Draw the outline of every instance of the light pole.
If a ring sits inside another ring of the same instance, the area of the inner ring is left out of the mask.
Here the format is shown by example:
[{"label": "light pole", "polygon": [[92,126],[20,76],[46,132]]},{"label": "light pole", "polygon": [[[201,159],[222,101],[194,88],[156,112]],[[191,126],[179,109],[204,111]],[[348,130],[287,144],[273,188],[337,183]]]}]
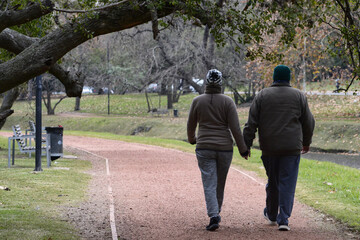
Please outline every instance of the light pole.
[{"label": "light pole", "polygon": [[[40,75],[36,77],[36,124],[35,129],[36,127],[35,136],[35,163],[35,167],[34,171],[42,171],[41,162],[41,154],[42,148],[41,150],[42,140],[42,102],[41,104],[42,96],[42,76]],[[41,17],[40,19],[39,27],[40,31],[39,36],[40,40],[39,41],[41,40],[41,28],[42,30]]]},{"label": "light pole", "polygon": [[306,92],[306,40],[307,40],[305,36],[304,41],[304,47],[303,62],[304,67],[303,68],[303,91]]},{"label": "light pole", "polygon": [[[109,38],[107,41],[107,67],[108,77],[110,74],[110,66],[109,59],[110,61],[109,45]],[[110,115],[110,80],[109,78],[108,87],[108,115]]]},{"label": "light pole", "polygon": [[35,167],[34,171],[42,171],[41,162],[41,157],[42,131],[42,107],[41,103],[42,93],[42,76],[40,75],[36,77],[36,133],[35,138],[36,136],[35,142],[36,146],[35,157]]}]

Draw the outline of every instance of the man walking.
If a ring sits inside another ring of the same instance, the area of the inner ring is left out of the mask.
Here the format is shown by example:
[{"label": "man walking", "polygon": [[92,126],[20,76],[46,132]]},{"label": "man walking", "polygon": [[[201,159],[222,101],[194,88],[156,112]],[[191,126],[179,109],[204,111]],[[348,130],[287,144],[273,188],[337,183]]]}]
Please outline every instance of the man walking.
[{"label": "man walking", "polygon": [[258,130],[260,148],[262,152],[262,160],[268,177],[268,181],[266,187],[266,206],[263,213],[265,218],[269,224],[274,225],[278,224],[278,229],[285,231],[290,230],[288,219],[291,215],[293,204],[300,160],[300,153],[308,153],[315,124],[313,116],[309,109],[306,97],[302,92],[290,86],[291,71],[287,66],[279,65],[274,69],[273,76],[274,83],[268,88],[265,88],[257,94],[250,108],[248,120],[244,129],[244,136],[245,142],[248,148],[252,146],[256,131]]},{"label": "man walking", "polygon": [[[189,143],[196,144],[196,156],[201,174],[208,216],[210,217],[210,222],[205,230],[212,231],[217,229],[221,220],[220,214],[224,196],[224,188],[229,168],[231,164],[233,153],[233,136],[241,156],[247,160],[249,153],[244,141],[239,122],[235,104],[231,98],[221,93],[222,79],[222,75],[220,71],[213,69],[208,72],[206,79],[206,89],[204,94],[194,98],[190,110],[187,125],[187,134]],[[197,125],[199,125],[197,137],[195,133]]]}]

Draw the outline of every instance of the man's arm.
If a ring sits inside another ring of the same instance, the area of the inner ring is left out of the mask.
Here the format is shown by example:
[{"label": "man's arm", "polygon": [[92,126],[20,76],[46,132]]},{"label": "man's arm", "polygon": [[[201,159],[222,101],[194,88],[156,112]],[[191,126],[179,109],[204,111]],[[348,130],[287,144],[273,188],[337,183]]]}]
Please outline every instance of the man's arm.
[{"label": "man's arm", "polygon": [[248,119],[247,123],[246,123],[243,131],[245,143],[247,146],[249,150],[253,144],[253,140],[255,139],[255,134],[256,134],[259,122],[260,106],[260,99],[259,93],[254,99],[251,105],[249,112]]},{"label": "man's arm", "polygon": [[303,95],[303,107],[302,114],[300,118],[300,121],[302,125],[303,139],[303,146],[308,147],[309,147],[312,141],[312,138],[315,125],[315,121],[313,116],[309,108],[307,100],[305,95]]}]

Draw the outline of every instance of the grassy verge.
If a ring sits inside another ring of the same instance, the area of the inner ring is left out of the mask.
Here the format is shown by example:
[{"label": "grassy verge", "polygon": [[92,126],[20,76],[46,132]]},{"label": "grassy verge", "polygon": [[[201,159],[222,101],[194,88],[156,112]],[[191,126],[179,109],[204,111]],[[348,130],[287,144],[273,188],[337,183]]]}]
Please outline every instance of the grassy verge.
[{"label": "grassy verge", "polygon": [[[305,159],[301,159],[300,168],[296,196],[299,200],[333,217],[357,231],[360,231],[360,171],[356,169],[351,168],[332,163],[311,160]],[[121,136],[109,133],[80,132],[76,131],[72,131],[67,134],[95,137],[154,145],[170,148],[178,149],[187,152],[194,153],[194,146],[182,141],[167,139],[162,139],[149,137],[129,136]],[[257,150],[252,150],[252,156],[249,161],[243,160],[235,149],[233,164],[240,166],[248,170],[254,171],[262,177],[266,177],[260,157],[261,152]]]},{"label": "grassy verge", "polygon": [[356,152],[360,153],[360,124],[353,121],[349,121],[340,120],[336,121],[317,121],[314,133],[312,147],[313,147],[328,151],[341,151]]},{"label": "grassy verge", "polygon": [[[0,136],[0,186],[7,186],[11,191],[0,190],[0,239],[71,239],[79,239],[76,231],[72,226],[62,219],[61,213],[62,207],[68,205],[76,205],[85,198],[85,192],[90,178],[91,177],[83,172],[91,167],[90,162],[77,159],[61,159],[53,163],[53,165],[50,169],[43,165],[43,172],[33,173],[35,161],[19,153],[16,154],[15,166],[11,169],[7,168],[7,139]],[[42,163],[46,163],[45,157]]]},{"label": "grassy verge", "polygon": [[[64,127],[65,131],[72,130],[106,132],[122,135],[129,135],[134,134],[138,136],[154,137],[181,140],[186,140],[186,117],[181,117],[177,118],[169,117],[115,117],[116,116],[108,117],[103,116],[93,117],[78,117],[56,116],[43,116],[43,126],[56,126],[60,124]],[[317,120],[313,140],[311,147],[326,151],[342,151],[360,153],[360,123],[356,121],[346,120],[331,121],[325,120],[321,121]],[[13,123],[20,124],[24,129],[28,124],[27,119],[21,116],[15,115],[9,118],[4,128],[10,130]],[[241,124],[244,125],[246,120],[240,119]],[[253,142],[257,146],[257,139]]]},{"label": "grassy verge", "polygon": [[[174,103],[174,107],[179,111],[179,118],[174,118],[172,113],[159,117],[152,116],[147,113],[147,106],[144,94],[128,94],[126,95],[111,95],[110,101],[111,115],[107,115],[107,96],[101,95],[90,95],[84,96],[81,100],[81,109],[80,114],[73,112],[75,99],[69,98],[63,100],[56,110],[57,115],[53,116],[43,115],[43,126],[56,126],[60,124],[67,130],[73,130],[107,132],[123,135],[128,135],[135,134],[139,136],[144,136],[182,140],[186,140],[186,123],[188,112],[192,99],[198,95],[194,94],[183,95],[178,103]],[[360,116],[360,96],[322,96],[310,95],[308,98],[310,107],[316,119],[316,126],[312,146],[322,150],[342,150],[354,152],[360,152]],[[34,102],[20,101],[13,106],[15,113],[8,118],[4,129],[11,130],[11,125],[16,124],[20,124],[23,128],[27,128],[29,119],[35,119]],[[239,107],[238,112],[241,126],[243,126],[247,120],[249,107]],[[151,95],[153,106],[157,108],[159,97],[155,93]],[[165,109],[166,103],[166,98],[162,96],[161,107]],[[71,113],[72,115],[65,115],[65,113]]]}]

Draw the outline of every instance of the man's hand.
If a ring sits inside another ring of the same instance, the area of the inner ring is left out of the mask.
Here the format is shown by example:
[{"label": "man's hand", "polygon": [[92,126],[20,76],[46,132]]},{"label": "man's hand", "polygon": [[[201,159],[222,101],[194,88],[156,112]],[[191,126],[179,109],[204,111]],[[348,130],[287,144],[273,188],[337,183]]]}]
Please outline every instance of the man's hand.
[{"label": "man's hand", "polygon": [[245,159],[248,160],[248,159],[251,155],[251,152],[249,148],[246,152],[242,153],[239,154]]},{"label": "man's hand", "polygon": [[303,146],[301,153],[302,154],[304,154],[308,152],[310,148],[310,146]]},{"label": "man's hand", "polygon": [[188,138],[188,142],[192,145],[196,144],[197,140],[196,137],[194,139],[190,140],[190,138]]}]

